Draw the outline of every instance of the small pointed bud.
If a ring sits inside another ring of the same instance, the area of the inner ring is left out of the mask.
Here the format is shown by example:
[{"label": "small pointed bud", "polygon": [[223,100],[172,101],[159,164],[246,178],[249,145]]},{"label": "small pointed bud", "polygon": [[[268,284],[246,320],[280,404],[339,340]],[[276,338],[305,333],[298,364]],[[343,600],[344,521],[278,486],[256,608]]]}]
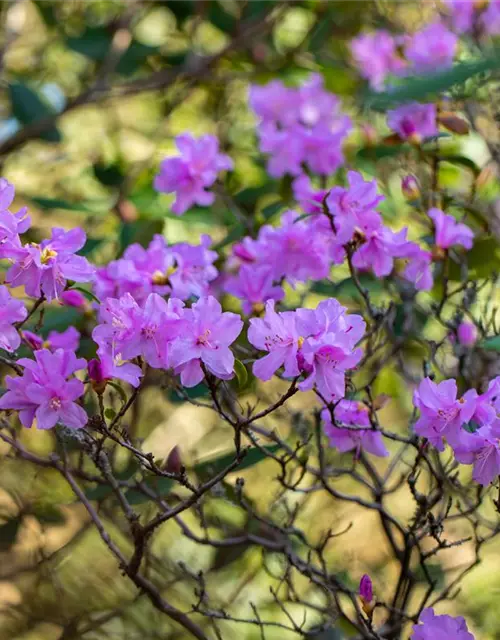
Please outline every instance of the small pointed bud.
[{"label": "small pointed bud", "polygon": [[463,119],[457,116],[456,114],[448,112],[444,112],[438,116],[438,122],[448,130],[454,133],[461,135],[467,135],[470,129],[469,124]]},{"label": "small pointed bud", "polygon": [[421,192],[419,183],[416,177],[410,174],[402,178],[401,186],[403,194],[407,201],[411,202],[419,200],[421,196]]},{"label": "small pointed bud", "polygon": [[463,321],[458,327],[457,330],[457,334],[458,342],[462,345],[468,347],[472,346],[476,343],[478,336],[478,332],[476,326],[470,322]]},{"label": "small pointed bud", "polygon": [[84,295],[80,291],[74,290],[68,290],[61,293],[60,300],[61,304],[72,307],[77,308],[85,309],[87,306],[87,301]]},{"label": "small pointed bud", "polygon": [[107,380],[104,375],[103,367],[100,361],[96,359],[91,359],[88,364],[88,372],[92,387],[97,394],[101,395],[103,394],[107,384]]},{"label": "small pointed bud", "polygon": [[170,452],[166,460],[164,467],[165,471],[176,474],[180,473],[183,467],[180,454],[180,448],[176,445]]},{"label": "small pointed bud", "polygon": [[377,411],[383,408],[391,399],[390,395],[384,394],[379,394],[378,396],[374,398],[373,404],[373,408],[376,412]]},{"label": "small pointed bud", "polygon": [[364,142],[366,146],[374,146],[377,141],[377,133],[376,129],[372,126],[367,124],[361,125],[361,128]]},{"label": "small pointed bud", "polygon": [[21,332],[21,336],[23,340],[31,349],[36,350],[43,348],[44,344],[44,340],[39,336],[29,331],[26,330]]},{"label": "small pointed bud", "polygon": [[394,133],[383,138],[382,143],[386,146],[395,146],[400,145],[403,141],[403,139],[396,133]]},{"label": "small pointed bud", "polygon": [[359,593],[361,601],[362,608],[366,615],[371,618],[376,602],[374,598],[373,591],[373,586],[372,581],[369,575],[364,574],[360,580]]}]

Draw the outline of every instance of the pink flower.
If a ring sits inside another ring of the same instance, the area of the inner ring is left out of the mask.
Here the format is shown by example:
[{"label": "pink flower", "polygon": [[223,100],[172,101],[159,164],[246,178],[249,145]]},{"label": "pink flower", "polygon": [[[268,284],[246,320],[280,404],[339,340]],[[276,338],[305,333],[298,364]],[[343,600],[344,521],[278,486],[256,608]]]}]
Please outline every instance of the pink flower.
[{"label": "pink flower", "polygon": [[466,33],[472,29],[475,19],[475,3],[468,0],[445,0],[447,12],[447,20],[456,33]]},{"label": "pink flower", "polygon": [[282,288],[273,284],[273,277],[270,268],[264,265],[257,266],[243,265],[236,277],[228,279],[224,286],[224,290],[234,296],[243,300],[243,312],[248,315],[252,314],[255,311],[260,311],[264,309],[264,303],[270,300],[280,301],[284,296],[284,292]]},{"label": "pink flower", "polygon": [[0,409],[14,409],[19,410],[19,415],[22,425],[30,428],[36,417],[38,429],[51,429],[59,422],[71,428],[80,428],[86,425],[87,419],[86,412],[75,401],[84,394],[84,386],[82,382],[74,378],[67,380],[74,372],[86,368],[85,360],[76,358],[75,353],[61,349],[52,354],[47,348],[34,352],[35,360],[21,359],[17,363],[25,368],[23,376],[15,378],[7,376],[5,380],[8,391],[0,399]]},{"label": "pink flower", "polygon": [[432,264],[432,256],[430,252],[421,249],[414,243],[408,243],[410,246],[404,257],[408,259],[408,263],[403,273],[404,278],[414,284],[416,290],[430,290],[433,285],[433,278],[431,266]]},{"label": "pink flower", "polygon": [[371,87],[377,91],[381,91],[384,87],[387,76],[401,72],[406,64],[398,54],[396,40],[389,32],[382,30],[378,30],[372,33],[360,35],[352,40],[350,46],[353,59],[361,75],[369,81]]},{"label": "pink flower", "polygon": [[480,15],[478,23],[480,28],[484,33],[493,36],[500,34],[500,3],[496,0],[490,0],[487,7],[481,15]]},{"label": "pink flower", "polygon": [[214,201],[215,195],[205,189],[213,185],[219,172],[223,170],[231,170],[233,166],[232,160],[226,155],[219,153],[219,146],[217,138],[211,135],[204,135],[197,139],[186,133],[176,137],[176,143],[181,155],[164,159],[160,166],[160,171],[154,182],[155,189],[163,193],[176,193],[176,199],[172,207],[172,212],[180,216],[195,204],[202,206],[210,206]]},{"label": "pink flower", "polygon": [[461,436],[460,440],[453,447],[455,456],[458,461],[465,464],[473,464],[473,473],[472,477],[474,481],[484,486],[488,485],[500,475],[500,430],[494,427],[486,426],[473,433],[464,432]]},{"label": "pink flower", "polygon": [[414,66],[417,72],[424,72],[451,66],[457,50],[458,40],[457,36],[449,31],[441,22],[437,22],[429,25],[409,38],[405,50],[405,54],[407,58]]},{"label": "pink flower", "polygon": [[464,224],[457,222],[453,216],[446,214],[438,208],[431,208],[428,212],[429,217],[433,220],[435,229],[435,242],[437,246],[443,249],[447,249],[454,245],[458,244],[467,249],[471,249],[473,244],[474,233],[469,227]]},{"label": "pink flower", "polygon": [[440,451],[444,450],[443,437],[452,445],[458,442],[463,425],[469,422],[475,412],[477,403],[477,394],[475,390],[468,390],[461,399],[457,399],[457,386],[455,380],[449,379],[437,384],[429,378],[425,378],[415,391],[413,401],[415,406],[420,412],[420,417],[414,425],[415,433],[426,438]]},{"label": "pink flower", "polygon": [[361,316],[345,314],[346,309],[332,298],[321,302],[315,310],[301,309],[296,310],[296,329],[302,339],[302,343],[299,354],[299,368],[308,376],[297,385],[303,391],[312,389],[315,385],[318,391],[327,402],[343,398],[345,394],[345,372],[357,365],[362,356],[362,350],[355,347],[364,334],[366,324]]},{"label": "pink flower", "polygon": [[477,340],[478,336],[478,332],[476,326],[470,322],[464,321],[459,324],[457,331],[457,337],[460,344],[464,346],[469,347],[475,344]]},{"label": "pink flower", "polygon": [[297,331],[294,312],[285,312],[277,313],[274,309],[274,300],[269,300],[266,304],[266,310],[264,318],[251,318],[248,333],[248,340],[253,346],[262,351],[267,351],[268,355],[256,361],[253,366],[253,372],[256,377],[265,381],[270,379],[277,370],[284,365],[284,376],[289,377],[299,376],[299,370],[297,362],[297,356],[299,336]]},{"label": "pink flower", "polygon": [[27,294],[34,297],[40,297],[42,292],[48,301],[61,296],[68,280],[79,282],[87,282],[91,280],[94,274],[94,270],[85,257],[74,255],[85,244],[86,236],[82,229],[76,228],[66,232],[60,228],[52,228],[52,239],[45,240],[38,244],[29,244],[12,251],[9,256],[14,262],[6,274],[6,282],[14,287],[24,285]]},{"label": "pink flower", "polygon": [[305,173],[295,179],[292,184],[292,187],[295,200],[299,203],[302,209],[305,213],[316,214],[323,214],[323,202],[325,197],[328,192],[326,189],[316,191],[312,187],[310,178]]},{"label": "pink flower", "polygon": [[436,108],[435,104],[426,104],[410,103],[402,106],[392,111],[388,111],[387,118],[388,126],[404,140],[408,140],[419,143],[425,139],[437,135],[438,131],[436,119]]},{"label": "pink flower", "polygon": [[[354,450],[356,455],[359,456],[360,451],[364,450],[374,455],[384,457],[390,455],[383,442],[381,433],[371,428],[369,417],[368,408],[361,403],[349,400],[341,400],[334,409],[335,425],[331,420],[331,415],[329,409],[324,409],[321,414],[323,420],[325,432],[329,439],[330,445],[342,452]],[[343,429],[343,425],[350,427]]]},{"label": "pink flower", "polygon": [[15,194],[14,186],[5,179],[0,177],[0,258],[7,258],[11,257],[11,252],[21,246],[19,234],[27,231],[31,223],[30,218],[25,216],[27,209],[23,208],[14,214],[8,210],[13,201]]},{"label": "pink flower", "polygon": [[365,181],[360,173],[349,171],[347,175],[348,188],[337,186],[332,188],[326,200],[326,204],[333,217],[337,233],[337,238],[340,243],[344,244],[350,240],[357,226],[361,226],[366,218],[374,219],[374,213],[376,216],[376,208],[380,202],[384,200],[384,196],[377,194],[377,184],[375,180]]},{"label": "pink flower", "polygon": [[218,276],[218,271],[213,265],[214,261],[218,259],[218,254],[208,248],[212,243],[210,236],[202,234],[199,245],[193,245],[186,243],[178,243],[171,248],[175,266],[169,276],[169,283],[171,287],[171,295],[185,301],[192,296],[201,297],[209,294],[209,284]]},{"label": "pink flower", "polygon": [[355,267],[361,270],[373,270],[376,276],[381,277],[389,275],[393,269],[394,263],[394,258],[405,256],[408,249],[407,232],[407,228],[402,229],[399,233],[395,233],[383,225],[379,213],[373,213],[365,216],[360,226],[360,232],[364,238],[364,242],[354,254],[352,262]]},{"label": "pink flower", "polygon": [[121,361],[120,357],[112,357],[110,354],[102,353],[99,358],[90,360],[88,366],[88,373],[94,387],[98,390],[104,391],[107,381],[113,379],[120,379],[130,384],[135,387],[139,387],[140,379],[143,375],[141,368],[134,364]]},{"label": "pink flower", "polygon": [[229,379],[233,376],[234,362],[234,356],[229,347],[236,339],[242,330],[243,322],[238,315],[228,312],[223,312],[220,304],[213,296],[199,299],[191,308],[184,311],[181,329],[178,336],[172,343],[169,358],[169,363],[181,376],[181,381],[184,386],[190,387],[194,386],[203,380],[204,374],[201,366],[202,362],[210,372],[215,376],[222,379]]},{"label": "pink flower", "polygon": [[14,323],[23,321],[27,316],[27,311],[25,305],[19,300],[14,299],[8,290],[5,286],[0,285],[0,348],[10,352],[15,351],[20,345],[21,339],[18,330],[15,328]]},{"label": "pink flower", "polygon": [[295,89],[286,87],[280,80],[273,80],[265,85],[254,85],[250,87],[249,98],[249,102],[250,106],[254,112],[262,121],[267,122],[279,123],[284,126],[291,125],[296,119],[298,114],[297,93]]},{"label": "pink flower", "polygon": [[448,615],[436,615],[431,607],[422,611],[419,620],[419,624],[413,626],[413,630],[411,640],[474,640],[474,637],[468,630],[466,622],[463,617],[452,617]]}]

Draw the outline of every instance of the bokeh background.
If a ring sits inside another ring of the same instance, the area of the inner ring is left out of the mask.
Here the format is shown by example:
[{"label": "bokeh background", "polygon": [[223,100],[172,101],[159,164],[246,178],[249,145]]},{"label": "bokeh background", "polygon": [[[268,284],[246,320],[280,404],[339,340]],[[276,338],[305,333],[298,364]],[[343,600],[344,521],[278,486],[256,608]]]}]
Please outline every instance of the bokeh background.
[{"label": "bokeh background", "polygon": [[[83,226],[89,235],[84,253],[99,265],[119,256],[132,241],[147,244],[155,233],[164,233],[169,242],[198,242],[200,234],[208,232],[221,249],[241,233],[241,215],[253,217],[257,224],[273,220],[291,199],[290,183],[270,180],[257,147],[253,117],[248,107],[248,85],[278,78],[297,85],[312,72],[322,73],[327,88],[338,95],[357,125],[345,146],[348,165],[378,178],[387,197],[382,210],[387,221],[413,223],[401,190],[401,177],[414,169],[411,158],[378,143],[388,132],[383,114],[367,114],[363,97],[367,89],[349,60],[349,40],[362,30],[383,27],[414,31],[437,10],[433,2],[335,1],[167,1],[15,0],[0,2],[0,65],[0,173],[16,185],[18,205],[27,205],[34,221],[32,240],[41,239],[52,226]],[[182,640],[186,636],[148,603],[121,573],[69,489],[55,473],[3,456],[0,467],[0,640],[156,640]],[[183,537],[174,523],[169,523],[154,537],[147,569],[181,609],[193,600],[193,588],[179,562],[206,573],[207,587],[220,604],[244,616],[251,600],[268,617],[280,620],[283,613],[270,596],[269,587],[274,585],[272,558],[264,563],[261,551],[253,547],[228,551],[197,547]],[[175,149],[174,136],[187,130],[195,134],[215,133],[236,164],[213,208],[192,210],[180,219],[170,213],[171,197],[155,193],[151,184],[162,158]],[[162,459],[177,444],[187,465],[228,449],[232,437],[212,412],[183,403],[176,395],[158,387],[147,389],[135,411],[136,436],[144,439],[144,448]],[[313,538],[328,528],[353,528],[328,551],[331,568],[354,583],[368,570],[382,590],[392,579],[390,554],[370,515],[355,507],[315,498],[304,502],[300,523]],[[476,125],[479,131],[449,144],[448,153],[463,160],[440,163],[440,185],[459,194],[476,190],[478,225],[486,219],[495,232],[498,180],[488,158],[500,139],[495,120],[495,84],[469,86],[469,92],[491,108]],[[492,542],[482,548],[483,562],[466,576],[461,592],[441,610],[467,615],[478,640],[500,638],[500,544]],[[390,367],[379,376],[376,392],[390,394],[395,400],[381,412],[393,430],[404,429],[411,408],[405,384]],[[250,496],[263,512],[273,507],[273,461],[243,472]],[[289,302],[314,303],[324,294],[334,294],[351,307],[357,306],[354,290],[341,283],[347,275],[340,267],[332,277],[334,290],[288,290]],[[500,266],[495,238],[470,252],[469,267],[479,275],[488,275]],[[213,522],[235,531],[243,524],[240,511],[221,497],[213,496],[211,506]],[[437,579],[447,580],[446,569],[471,562],[472,550],[466,545],[449,550],[434,566]],[[315,400],[301,397],[268,421],[281,431]],[[47,454],[54,445],[51,434],[25,431],[20,438],[28,450]],[[76,315],[54,307],[46,313],[45,330],[62,329],[78,320]],[[224,627],[228,638],[259,639],[260,631],[250,626]],[[404,518],[412,511],[407,492],[395,493],[390,507]],[[100,512],[125,550],[128,544],[105,501]],[[418,344],[409,342],[406,358],[419,357]],[[349,629],[337,629],[324,639],[348,637]],[[373,296],[382,295],[376,281],[366,282]],[[265,637],[285,639],[283,631],[271,629]],[[297,586],[308,597],[310,586],[304,579]],[[81,348],[91,353],[91,341],[86,339]],[[127,458],[116,461],[127,473]],[[236,301],[228,299],[226,307],[238,309]],[[432,332],[422,317],[420,330]],[[462,531],[448,532],[458,540]]]}]

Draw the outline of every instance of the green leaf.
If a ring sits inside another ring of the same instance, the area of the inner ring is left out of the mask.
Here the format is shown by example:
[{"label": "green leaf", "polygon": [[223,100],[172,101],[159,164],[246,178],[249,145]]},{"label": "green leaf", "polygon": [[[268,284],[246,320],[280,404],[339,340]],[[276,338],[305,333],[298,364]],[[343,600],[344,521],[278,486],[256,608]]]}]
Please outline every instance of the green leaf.
[{"label": "green leaf", "polygon": [[[219,473],[229,466],[235,459],[235,453],[231,453],[203,462],[199,463],[194,466],[194,470],[201,478],[206,477],[212,477]],[[279,444],[263,446],[262,450],[256,447],[249,450],[235,470],[240,471],[251,467],[268,458],[265,452],[272,454],[276,453],[281,449]]]},{"label": "green leaf", "polygon": [[41,208],[49,210],[56,209],[81,212],[96,213],[95,209],[89,208],[88,204],[82,203],[72,203],[62,199],[55,198],[35,197],[31,197],[30,200]]},{"label": "green leaf", "polygon": [[[200,383],[193,387],[187,388],[183,388],[183,393],[187,398],[194,399],[200,398],[208,395],[209,391],[208,387],[204,383]],[[169,401],[175,403],[175,404],[185,402],[185,398],[178,393],[175,389],[171,389],[168,393],[168,397]]]},{"label": "green leaf", "polygon": [[90,27],[85,30],[81,36],[66,38],[66,45],[71,49],[93,60],[98,61],[102,60],[106,55],[111,44],[111,32],[105,27]]},{"label": "green leaf", "polygon": [[228,13],[216,2],[211,2],[208,14],[208,18],[212,24],[225,33],[231,33],[235,30],[236,21],[234,17]]},{"label": "green leaf", "polygon": [[[500,272],[500,247],[497,239],[490,236],[477,239],[472,248],[464,256],[470,276],[477,278],[482,278],[491,276],[495,272]],[[450,259],[449,268],[449,279],[455,281],[461,281],[462,277],[460,265]]]},{"label": "green leaf", "polygon": [[83,248],[79,252],[80,255],[87,256],[90,254],[98,247],[104,242],[104,238],[87,238],[86,242]]},{"label": "green leaf", "polygon": [[70,290],[76,290],[82,293],[88,300],[92,302],[96,302],[100,305],[100,300],[90,291],[82,287],[78,286],[72,286]]},{"label": "green leaf", "polygon": [[445,582],[445,572],[440,564],[435,563],[433,564],[426,564],[427,571],[427,575],[421,565],[418,566],[415,572],[415,577],[418,582],[421,582],[427,585],[429,582],[427,576],[428,573],[430,578],[435,584],[435,589],[439,590],[444,586]]},{"label": "green leaf", "polygon": [[20,525],[22,520],[22,516],[18,516],[9,520],[0,526],[0,551],[5,551],[9,550],[11,546],[15,543]]},{"label": "green leaf", "polygon": [[[46,306],[43,317],[43,323],[41,331],[42,335],[46,336],[50,331],[54,330],[60,332],[71,326],[79,327],[82,321],[83,317],[81,313],[78,309],[72,307]],[[30,317],[29,327],[33,327],[38,321],[39,315],[37,311],[31,319]]]},{"label": "green leaf", "polygon": [[[9,84],[8,89],[12,108],[12,112],[19,122],[25,125],[31,124],[54,115],[54,112],[33,90],[23,83],[19,82],[14,82]],[[52,127],[40,134],[40,138],[49,142],[60,142],[62,139],[60,132],[54,125]]]},{"label": "green leaf", "polygon": [[226,236],[226,237],[213,247],[213,250],[218,252],[219,251],[226,246],[242,238],[245,234],[245,228],[243,224],[238,224],[234,226]]},{"label": "green leaf", "polygon": [[244,364],[239,360],[235,358],[234,369],[238,381],[238,385],[240,389],[244,388],[248,381],[248,373],[246,368]]},{"label": "green leaf", "polygon": [[124,181],[125,177],[119,166],[116,164],[107,165],[100,163],[93,164],[93,171],[96,178],[105,186],[116,187],[121,185]]},{"label": "green leaf", "polygon": [[[311,288],[312,292],[331,297],[340,295],[349,296],[359,296],[358,290],[352,278],[348,277],[341,281],[336,283],[325,281],[315,282]],[[381,280],[376,278],[370,274],[360,274],[359,279],[361,286],[366,289],[371,293],[378,293],[383,291],[383,284]]]},{"label": "green leaf", "polygon": [[412,148],[407,144],[397,144],[395,145],[377,145],[364,147],[359,150],[356,155],[358,159],[369,160],[377,160],[389,157],[393,157],[400,154],[407,152]]},{"label": "green leaf", "polygon": [[462,166],[472,171],[476,175],[480,174],[480,169],[473,160],[464,156],[458,155],[452,155],[440,154],[438,157],[439,160]]},{"label": "green leaf", "polygon": [[495,351],[500,352],[500,335],[488,338],[480,342],[478,346],[485,350],[490,351]]},{"label": "green leaf", "polygon": [[384,111],[406,102],[423,100],[447,90],[456,85],[461,84],[475,75],[500,68],[500,57],[496,55],[473,62],[468,61],[459,63],[448,69],[429,75],[413,76],[405,78],[398,86],[391,90],[379,93],[371,92],[366,96],[366,106],[375,110]]},{"label": "green leaf", "polygon": [[40,523],[52,525],[63,525],[66,521],[66,517],[59,507],[55,505],[46,504],[44,505],[37,505],[31,508],[30,513],[35,516]]},{"label": "green leaf", "polygon": [[174,14],[178,21],[183,21],[194,13],[195,13],[196,4],[194,0],[168,0],[164,3],[170,11]]},{"label": "green leaf", "polygon": [[148,57],[157,53],[159,49],[157,47],[144,44],[135,40],[132,40],[128,48],[120,59],[116,69],[119,74],[128,75],[133,73],[145,62]]}]

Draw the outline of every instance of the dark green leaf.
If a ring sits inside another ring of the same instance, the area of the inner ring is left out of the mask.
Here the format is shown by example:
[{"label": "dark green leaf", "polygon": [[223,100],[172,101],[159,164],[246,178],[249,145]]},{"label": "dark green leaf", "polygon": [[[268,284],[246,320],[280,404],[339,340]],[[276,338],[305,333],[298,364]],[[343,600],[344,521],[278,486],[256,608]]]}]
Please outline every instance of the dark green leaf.
[{"label": "dark green leaf", "polygon": [[134,73],[146,60],[150,56],[158,52],[158,48],[153,46],[146,45],[133,39],[128,48],[120,59],[116,69],[119,74],[128,75]]},{"label": "dark green leaf", "polygon": [[168,393],[168,398],[171,402],[176,403],[181,403],[185,401],[185,397],[192,399],[200,398],[208,395],[209,391],[206,385],[201,383],[193,387],[187,388],[182,388],[183,395],[182,395],[178,393],[175,389],[171,389]]},{"label": "dark green leaf", "polygon": [[[340,295],[349,296],[359,296],[358,290],[352,278],[349,277],[339,282],[335,283],[325,281],[321,281],[313,284],[311,288],[312,292],[331,297]],[[370,274],[360,274],[359,279],[361,286],[366,289],[371,293],[377,293],[383,291],[383,284],[381,280],[376,278]]]},{"label": "dark green leaf", "polygon": [[478,346],[488,351],[495,351],[500,352],[500,336],[493,336],[495,337],[488,338],[482,341]]},{"label": "dark green leaf", "polygon": [[120,248],[120,256],[130,244],[137,243],[144,247],[147,247],[155,235],[161,233],[163,229],[163,220],[156,219],[158,220],[138,220],[134,222],[127,223],[123,223],[120,232],[119,240]]},{"label": "dark green leaf", "polygon": [[18,516],[9,520],[0,526],[0,551],[5,551],[9,550],[11,546],[15,543],[20,525],[22,520],[22,516]]},{"label": "dark green leaf", "polygon": [[73,286],[72,285],[71,290],[76,290],[82,293],[89,301],[94,302],[100,303],[100,300],[90,291],[82,287],[77,286]]},{"label": "dark green leaf", "polygon": [[98,61],[102,60],[106,55],[111,44],[111,39],[112,35],[106,27],[91,27],[86,29],[84,33],[80,36],[67,38],[66,43],[69,48],[93,60]]},{"label": "dark green leaf", "polygon": [[245,227],[241,224],[239,224],[234,227],[230,231],[223,240],[222,240],[212,248],[216,251],[219,251],[226,246],[233,243],[241,238],[245,235]]},{"label": "dark green leaf", "polygon": [[427,576],[428,575],[434,583],[434,588],[438,590],[444,586],[445,582],[445,573],[441,565],[436,563],[434,564],[426,564],[427,573],[424,570],[420,564],[415,571],[415,576],[416,580],[425,584],[429,584],[429,580]]},{"label": "dark green leaf", "polygon": [[208,18],[211,23],[225,33],[233,33],[236,23],[235,18],[224,10],[217,2],[211,2],[208,14]]},{"label": "dark green leaf", "polygon": [[120,186],[123,182],[125,177],[119,166],[115,164],[107,165],[100,163],[96,163],[93,167],[94,174],[102,185],[115,187]]},{"label": "dark green leaf", "polygon": [[379,93],[370,92],[366,99],[366,106],[375,110],[384,111],[406,102],[423,100],[447,90],[453,86],[464,82],[475,75],[496,69],[500,66],[500,57],[493,56],[472,62],[461,62],[450,68],[431,75],[413,76],[405,78],[398,86],[391,90]]},{"label": "dark green leaf", "polygon": [[[235,453],[231,453],[203,462],[199,463],[194,466],[194,470],[201,478],[206,477],[212,477],[227,468],[235,459]],[[235,470],[240,471],[246,469],[255,465],[269,457],[265,452],[272,454],[276,454],[280,449],[280,445],[268,445],[260,449],[256,447],[249,450]]]},{"label": "dark green leaf", "polygon": [[[31,89],[26,85],[20,82],[14,82],[9,85],[9,93],[13,114],[23,125],[28,125],[50,117],[55,114],[44,101]],[[47,130],[40,134],[39,137],[49,142],[60,142],[62,138],[60,133],[56,127],[52,126]]]},{"label": "dark green leaf", "polygon": [[268,221],[277,213],[281,210],[283,209],[283,203],[281,202],[277,202],[271,204],[267,206],[262,210],[262,214],[265,220]]},{"label": "dark green leaf", "polygon": [[62,199],[55,198],[33,197],[30,200],[40,207],[48,210],[57,209],[82,212],[95,213],[97,212],[87,205],[89,204],[81,203],[72,203]]},{"label": "dark green leaf", "polygon": [[[43,317],[43,323],[41,331],[42,335],[46,336],[50,331],[54,330],[60,332],[71,326],[78,328],[82,321],[83,317],[78,309],[71,307],[46,306]],[[32,328],[38,321],[39,316],[37,312],[30,320],[28,328]]]},{"label": "dark green leaf", "polygon": [[179,21],[183,21],[194,13],[196,9],[196,4],[195,0],[168,0],[164,3],[168,8],[175,16]]},{"label": "dark green leaf", "polygon": [[395,145],[378,145],[363,147],[357,153],[357,158],[366,159],[372,159],[376,160],[388,157],[392,157],[406,152],[412,148],[408,144],[397,144]]},{"label": "dark green leaf", "polygon": [[79,252],[80,255],[87,256],[90,254],[98,247],[104,242],[104,238],[87,238],[86,242],[83,248]]},{"label": "dark green leaf", "polygon": [[29,512],[36,517],[39,522],[43,524],[54,525],[61,525],[65,523],[66,519],[64,513],[55,505],[46,504],[48,505],[38,505],[33,507]]}]

